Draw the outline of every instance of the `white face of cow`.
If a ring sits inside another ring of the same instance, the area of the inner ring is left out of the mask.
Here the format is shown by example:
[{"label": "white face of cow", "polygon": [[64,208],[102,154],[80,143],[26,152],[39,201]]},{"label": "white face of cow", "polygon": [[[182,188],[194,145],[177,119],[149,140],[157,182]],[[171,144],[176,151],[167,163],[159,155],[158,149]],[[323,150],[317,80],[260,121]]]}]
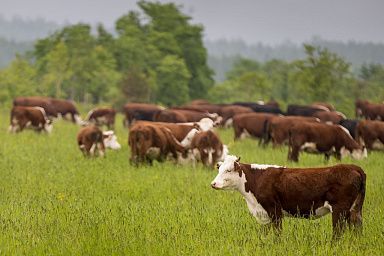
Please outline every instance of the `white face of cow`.
[{"label": "white face of cow", "polygon": [[211,183],[212,188],[217,189],[233,190],[238,189],[243,185],[244,185],[244,179],[240,176],[239,172],[235,170],[235,164],[238,164],[239,159],[237,156],[229,155],[225,158],[224,162],[219,162],[218,165],[218,174],[215,178]]},{"label": "white face of cow", "polygon": [[214,126],[214,121],[209,118],[203,118],[196,124],[198,124],[202,131],[206,131],[211,130]]},{"label": "white face of cow", "polygon": [[185,148],[189,148],[191,144],[193,138],[199,131],[197,129],[193,128],[194,129],[191,129],[189,133],[186,136],[181,142],[180,144]]},{"label": "white face of cow", "polygon": [[53,128],[52,122],[50,121],[48,121],[48,122],[44,124],[44,128],[47,133],[51,133]]},{"label": "white face of cow", "polygon": [[106,148],[110,148],[116,150],[117,150],[121,148],[121,145],[118,143],[117,138],[113,131],[104,131],[103,134],[105,138],[103,140],[104,144]]}]

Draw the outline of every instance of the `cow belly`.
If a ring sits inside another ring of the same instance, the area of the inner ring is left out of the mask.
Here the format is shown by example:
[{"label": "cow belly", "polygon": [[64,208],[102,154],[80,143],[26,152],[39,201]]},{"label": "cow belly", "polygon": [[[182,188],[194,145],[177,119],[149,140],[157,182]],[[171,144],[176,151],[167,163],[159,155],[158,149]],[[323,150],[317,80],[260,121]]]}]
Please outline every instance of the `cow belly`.
[{"label": "cow belly", "polygon": [[323,205],[315,209],[309,209],[289,210],[284,210],[283,208],[283,212],[284,216],[291,217],[315,219],[317,219],[326,215],[330,213],[332,213],[332,207],[329,203],[328,201],[325,201]]},{"label": "cow belly", "polygon": [[151,147],[147,150],[146,155],[149,159],[157,159],[160,155],[160,148],[156,147]]},{"label": "cow belly", "polygon": [[305,143],[301,146],[301,150],[305,151],[306,152],[312,153],[316,153],[318,152],[317,148],[316,143],[311,142],[307,142]]}]

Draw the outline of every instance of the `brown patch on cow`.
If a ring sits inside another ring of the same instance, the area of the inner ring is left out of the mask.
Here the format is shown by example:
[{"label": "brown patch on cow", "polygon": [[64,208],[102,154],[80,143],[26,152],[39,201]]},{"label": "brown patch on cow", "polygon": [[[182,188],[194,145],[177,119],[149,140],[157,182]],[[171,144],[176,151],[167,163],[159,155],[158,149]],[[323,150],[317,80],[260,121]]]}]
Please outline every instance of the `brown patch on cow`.
[{"label": "brown patch on cow", "polygon": [[360,142],[361,144],[366,146],[370,150],[374,149],[374,144],[377,140],[384,144],[384,122],[380,121],[364,120],[357,125],[356,131],[357,137],[356,135],[356,140]]}]

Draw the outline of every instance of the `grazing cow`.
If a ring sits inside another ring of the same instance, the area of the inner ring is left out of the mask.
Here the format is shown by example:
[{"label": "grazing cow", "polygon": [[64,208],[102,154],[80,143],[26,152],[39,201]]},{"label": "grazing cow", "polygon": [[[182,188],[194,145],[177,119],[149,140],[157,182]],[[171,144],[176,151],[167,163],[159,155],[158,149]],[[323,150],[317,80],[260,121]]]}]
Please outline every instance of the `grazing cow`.
[{"label": "grazing cow", "polygon": [[26,128],[30,128],[35,130],[39,132],[45,131],[49,134],[52,130],[52,122],[48,118],[45,111],[42,107],[32,107],[18,106],[14,106],[11,111],[11,114],[9,131],[13,133],[20,132]]},{"label": "grazing cow", "polygon": [[318,111],[314,113],[313,116],[317,118],[322,122],[329,124],[339,124],[341,120],[346,119],[346,117],[343,113],[334,111],[333,112],[325,111]]},{"label": "grazing cow", "polygon": [[329,111],[334,111],[336,110],[334,106],[332,104],[321,102],[315,102],[310,105],[313,107],[320,108],[324,109],[322,108],[326,108]]},{"label": "grazing cow", "polygon": [[60,115],[64,118],[69,119],[67,116],[68,114],[70,117],[70,120],[74,123],[81,124],[81,119],[79,113],[76,108],[72,101],[68,100],[58,99],[53,98],[49,98],[49,100],[51,104],[55,109],[59,115]]},{"label": "grazing cow", "polygon": [[105,148],[110,148],[116,150],[121,148],[120,144],[117,142],[117,138],[113,131],[107,131],[103,132],[97,127],[93,125],[84,127],[78,132],[77,136],[77,140],[79,149],[83,152],[84,156],[104,156],[105,152]]},{"label": "grazing cow", "polygon": [[129,127],[136,121],[141,120],[150,121],[154,121],[154,116],[156,113],[164,108],[152,104],[138,103],[127,103],[123,108],[123,112],[125,116],[124,125],[125,127]]},{"label": "grazing cow", "polygon": [[51,117],[55,118],[59,116],[58,115],[56,108],[52,105],[50,100],[48,97],[34,96],[30,96],[28,97],[16,97],[13,102],[13,106],[21,106],[38,107],[42,107],[45,111],[46,115],[51,118]]},{"label": "grazing cow", "polygon": [[361,145],[365,145],[368,149],[383,149],[384,147],[384,123],[383,121],[363,120],[362,119],[357,126],[356,131],[356,140],[360,142]]},{"label": "grazing cow", "polygon": [[274,105],[270,105],[260,104],[252,102],[236,102],[232,104],[251,108],[254,112],[268,113],[279,114],[284,115],[284,113],[279,107]]},{"label": "grazing cow", "polygon": [[215,121],[216,122],[219,118],[217,114],[211,114],[207,112],[197,111],[193,110],[179,109],[167,109],[157,112],[154,117],[154,121],[161,122],[179,123],[192,122],[197,122],[204,118],[209,118]]},{"label": "grazing cow", "polygon": [[313,114],[319,111],[329,111],[327,108],[318,106],[314,107],[315,106],[294,105],[292,104],[288,106],[286,115],[299,116],[313,116]]},{"label": "grazing cow", "polygon": [[363,100],[356,100],[355,105],[356,117],[363,117],[370,120],[383,120],[384,122],[384,104],[378,103],[370,103],[369,101]]},{"label": "grazing cow", "polygon": [[250,213],[255,217],[257,222],[264,225],[271,223],[276,231],[280,232],[282,228],[282,219],[284,215],[301,218],[316,219],[331,212],[334,238],[340,236],[346,223],[354,227],[359,231],[362,227],[362,209],[365,197],[366,179],[365,173],[359,166],[343,164],[328,167],[316,168],[288,168],[274,165],[256,164],[247,164],[239,162],[240,158],[230,155],[225,158],[224,162],[218,164],[218,174],[212,182],[211,187],[218,190],[238,190],[245,199]]},{"label": "grazing cow", "polygon": [[233,119],[233,125],[235,133],[235,137],[234,138],[235,140],[249,136],[260,138],[263,136],[264,126],[264,122],[276,116],[277,115],[266,113],[245,113],[243,114],[239,114],[234,116]]},{"label": "grazing cow", "polygon": [[87,122],[92,123],[98,126],[101,126],[106,125],[109,129],[113,129],[114,127],[116,112],[113,108],[96,108],[92,110],[88,113],[88,114],[85,121],[87,124]]},{"label": "grazing cow", "polygon": [[234,105],[228,105],[230,106],[226,106],[221,109],[221,114],[220,114],[222,118],[221,124],[225,127],[229,127],[231,126],[233,122],[233,118],[236,114],[247,113],[252,113],[253,111],[251,108],[242,106]]},{"label": "grazing cow", "polygon": [[131,149],[131,155],[130,162],[136,164],[143,163],[148,162],[146,163],[152,164],[153,160],[156,160],[160,162],[164,161],[170,153],[175,160],[178,158],[178,152],[185,156],[186,155],[186,151],[169,129],[163,126],[150,124],[149,122],[136,122],[131,128],[129,132],[129,136],[128,143]]},{"label": "grazing cow", "polygon": [[339,125],[329,125],[321,123],[317,123],[301,122],[303,123],[298,123],[292,126],[289,131],[289,146],[288,159],[297,162],[298,160],[300,150],[305,150],[314,153],[323,153],[327,161],[332,154],[339,160],[343,157],[350,155],[355,159],[359,160],[367,156],[366,148],[361,147],[350,135],[348,131],[343,127]]},{"label": "grazing cow", "polygon": [[189,105],[178,107],[172,107],[171,109],[189,110],[194,111],[202,112],[207,113],[215,113],[219,115],[221,115],[221,111],[222,107],[226,106],[226,104],[201,104],[197,105]]},{"label": "grazing cow", "polygon": [[319,122],[319,119],[315,117],[292,116],[277,116],[265,121],[264,126],[263,145],[267,145],[271,139],[274,147],[281,145],[288,142],[289,136],[289,130],[291,126],[297,123],[306,122]]},{"label": "grazing cow", "polygon": [[340,125],[347,129],[352,137],[356,140],[356,129],[357,125],[359,122],[359,120],[344,119],[339,122],[339,126]]},{"label": "grazing cow", "polygon": [[190,147],[194,156],[196,160],[201,161],[205,166],[209,166],[213,168],[218,161],[223,158],[223,155],[227,153],[224,148],[224,146],[219,138],[213,131],[209,130],[210,131],[199,132],[195,134],[192,140]]}]

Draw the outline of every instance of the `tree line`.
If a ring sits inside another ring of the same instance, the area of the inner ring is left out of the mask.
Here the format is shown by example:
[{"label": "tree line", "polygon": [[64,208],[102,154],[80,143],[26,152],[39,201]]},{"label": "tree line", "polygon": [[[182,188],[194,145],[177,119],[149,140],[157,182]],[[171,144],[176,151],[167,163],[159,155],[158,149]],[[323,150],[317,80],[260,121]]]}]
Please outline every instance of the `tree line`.
[{"label": "tree line", "polygon": [[82,102],[97,103],[103,101],[109,101],[118,106],[127,101],[156,102],[167,105],[181,104],[191,99],[205,97],[209,89],[213,86],[212,71],[207,64],[207,53],[202,40],[203,26],[191,24],[190,17],[182,13],[176,5],[172,3],[161,4],[144,1],[138,1],[140,12],[132,11],[121,17],[115,22],[116,36],[109,32],[100,24],[97,28],[97,32],[93,33],[90,24],[79,24],[67,26],[36,42],[32,51],[23,56],[19,56],[0,72],[0,101],[8,101],[18,95],[47,95],[62,98],[67,98]]}]

